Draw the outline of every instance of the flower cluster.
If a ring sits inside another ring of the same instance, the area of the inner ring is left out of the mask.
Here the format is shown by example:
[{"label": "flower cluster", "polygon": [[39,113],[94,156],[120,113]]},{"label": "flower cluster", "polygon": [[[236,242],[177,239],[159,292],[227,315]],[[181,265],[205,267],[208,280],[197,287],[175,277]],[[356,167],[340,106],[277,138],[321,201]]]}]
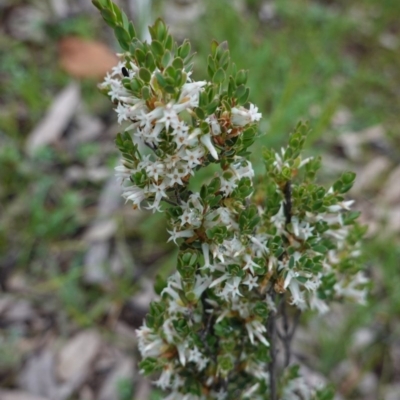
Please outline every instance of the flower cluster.
[{"label": "flower cluster", "polygon": [[[277,313],[282,303],[287,303],[302,310],[308,308],[326,312],[329,308],[329,302],[347,297],[362,302],[365,297],[365,280],[356,261],[359,253],[357,243],[364,230],[355,223],[358,214],[348,211],[351,204],[343,196],[354,182],[354,175],[346,172],[328,191],[313,182],[320,160],[309,158],[302,160],[300,153],[307,133],[304,125],[299,125],[290,138],[288,147],[279,153],[267,149],[264,155],[267,171],[264,182],[253,189],[254,174],[248,151],[256,136],[257,124],[261,117],[256,106],[248,102],[247,73],[231,63],[226,43],[213,42],[208,62],[209,81],[195,81],[191,76],[190,44],[186,41],[179,46],[173,40],[161,19],[150,28],[152,43],[144,43],[137,39],[134,27],[111,0],[94,0],[104,18],[114,30],[123,50],[119,63],[100,86],[115,104],[119,123],[126,123],[125,131],[117,136],[116,143],[122,155],[122,164],[115,169],[123,188],[123,196],[139,209],[142,205],[154,212],[167,210],[170,222],[169,237],[179,248],[177,270],[159,290],[160,299],[152,302],[144,324],[137,332],[142,360],[140,367],[144,374],[160,373],[155,385],[170,392],[166,399],[200,400],[233,398],[239,393],[242,399],[263,399],[271,389],[271,376],[268,371],[271,364],[270,337],[267,328],[269,318]],[[189,191],[190,179],[196,171],[212,163],[220,166],[219,172],[197,192]],[[285,384],[284,393],[295,390],[298,380]]]},{"label": "flower cluster", "polygon": [[[223,141],[230,137],[236,137],[248,126],[259,120],[261,115],[253,104],[249,109],[239,105],[228,110],[214,101],[216,111],[208,114],[206,118],[199,118],[203,112],[199,106],[201,93],[206,93],[205,88],[211,89],[208,94],[213,92],[213,83],[204,81],[192,81],[190,71],[186,71],[181,57],[174,58],[168,50],[169,61],[165,61],[164,67],[153,65],[152,71],[141,67],[139,59],[133,59],[129,53],[120,54],[121,61],[106,77],[100,87],[117,105],[118,122],[128,121],[129,125],[125,128],[125,132],[131,132],[137,144],[146,145],[150,150],[151,154],[144,154],[134,145],[136,151],[117,168],[117,176],[123,184],[123,196],[139,208],[145,199],[149,210],[161,211],[161,199],[168,199],[170,193],[185,187],[195,170],[212,160],[219,160],[219,150]],[[238,174],[246,175],[246,166],[238,167],[232,170],[233,175],[223,180],[223,191],[229,195],[234,189]],[[163,73],[178,76],[180,82],[174,81],[177,86],[167,91],[163,85],[168,77],[163,77]],[[188,47],[186,43],[176,52],[180,55],[186,54]],[[142,85],[140,93],[132,89],[132,80],[138,88]],[[146,97],[142,96],[145,87]]]}]

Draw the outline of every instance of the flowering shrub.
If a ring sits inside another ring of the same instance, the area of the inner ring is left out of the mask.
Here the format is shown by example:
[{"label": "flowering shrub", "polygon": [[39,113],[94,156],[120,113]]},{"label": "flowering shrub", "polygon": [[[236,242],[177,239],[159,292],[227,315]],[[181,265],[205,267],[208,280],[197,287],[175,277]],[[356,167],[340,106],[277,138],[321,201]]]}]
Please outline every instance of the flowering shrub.
[{"label": "flowering shrub", "polygon": [[[300,310],[311,309],[326,313],[330,302],[347,298],[361,303],[365,301],[365,280],[358,263],[358,243],[365,230],[355,222],[359,213],[350,211],[351,202],[343,196],[351,187],[356,175],[347,171],[327,190],[314,182],[320,163],[318,158],[302,159],[301,152],[307,133],[307,127],[300,123],[290,137],[288,146],[279,152],[267,148],[264,153],[266,172],[259,186],[253,187],[254,172],[249,157],[249,148],[256,138],[261,113],[248,100],[247,71],[237,69],[231,61],[226,43],[212,42],[207,71],[209,81],[196,81],[192,76],[192,57],[190,43],[186,40],[179,46],[174,42],[163,21],[159,20],[150,28],[151,44],[137,39],[134,27],[123,12],[109,0],[93,0],[106,22],[112,27],[123,50],[119,63],[100,86],[115,104],[119,123],[127,122],[127,127],[115,139],[122,156],[121,165],[116,168],[124,198],[138,208],[143,207],[154,212],[168,212],[170,227],[170,238],[179,248],[177,270],[158,291],[159,299],[152,302],[144,324],[137,332],[142,360],[139,367],[144,374],[158,373],[157,386],[169,393],[165,399],[229,399],[236,398],[267,399],[329,399],[330,391],[306,385],[295,367],[290,367],[277,379],[276,343],[280,335],[285,347],[285,368],[290,364],[290,341],[294,332],[285,327],[281,333],[275,319],[289,307]],[[196,172],[210,164],[218,164],[219,172],[197,192],[190,191],[190,179]]]}]

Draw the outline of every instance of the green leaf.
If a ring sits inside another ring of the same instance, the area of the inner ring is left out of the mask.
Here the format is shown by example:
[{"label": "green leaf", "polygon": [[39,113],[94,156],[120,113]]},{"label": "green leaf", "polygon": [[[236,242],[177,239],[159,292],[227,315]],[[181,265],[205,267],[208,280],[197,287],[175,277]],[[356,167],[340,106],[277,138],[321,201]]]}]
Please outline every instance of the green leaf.
[{"label": "green leaf", "polygon": [[131,39],[136,37],[136,31],[132,22],[129,22],[128,29]]},{"label": "green leaf", "polygon": [[167,286],[167,282],[165,278],[164,278],[159,274],[157,274],[155,278],[154,288],[155,292],[157,295],[161,295],[161,293]]},{"label": "green leaf", "polygon": [[108,9],[102,9],[101,12],[101,14],[103,18],[108,25],[112,27],[116,27],[117,21],[116,22],[116,17],[114,13]]},{"label": "green leaf", "polygon": [[115,34],[118,41],[123,50],[127,50],[125,51],[129,50],[130,36],[128,32],[122,27],[120,26],[116,26],[114,29]]},{"label": "green leaf", "polygon": [[177,57],[173,60],[172,65],[176,70],[180,70],[183,69],[183,62],[182,58],[178,57]]},{"label": "green leaf", "polygon": [[156,66],[153,54],[151,52],[147,52],[147,53],[145,57],[145,66],[152,72],[155,70]]},{"label": "green leaf", "polygon": [[258,301],[255,305],[253,309],[254,313],[259,316],[263,318],[265,318],[267,317],[269,313],[267,304],[264,302]]},{"label": "green leaf", "polygon": [[130,83],[131,90],[136,93],[137,92],[141,89],[142,85],[138,80],[137,78],[133,78]]},{"label": "green leaf", "polygon": [[174,44],[173,39],[171,35],[167,35],[167,37],[165,43],[165,48],[171,51],[172,51]]},{"label": "green leaf", "polygon": [[153,40],[150,46],[155,56],[162,57],[164,53],[164,47],[161,42],[157,41],[158,40]]},{"label": "green leaf", "polygon": [[158,363],[157,359],[148,357],[149,358],[146,358],[139,363],[139,368],[145,376],[152,374],[152,373],[161,368],[162,367],[158,365]]},{"label": "green leaf", "polygon": [[145,61],[146,57],[146,56],[143,50],[139,48],[138,47],[135,51],[135,57],[137,61],[138,65],[143,65]]},{"label": "green leaf", "polygon": [[211,43],[211,54],[214,58],[216,55],[216,54],[219,44],[216,40],[213,39]]},{"label": "green leaf", "polygon": [[143,99],[147,101],[148,100],[151,98],[151,91],[149,87],[148,86],[144,86],[141,91]]},{"label": "green leaf", "polygon": [[247,103],[250,93],[250,89],[248,88],[246,88],[246,90],[244,94],[239,98],[238,99],[238,104],[241,105],[245,105]]},{"label": "green leaf", "polygon": [[167,84],[167,83],[164,78],[162,74],[158,72],[156,72],[156,77],[158,84],[159,82],[160,87],[165,88]]},{"label": "green leaf", "polygon": [[236,76],[236,80],[235,81],[237,86],[244,85],[246,84],[247,80],[247,78],[248,72],[242,69],[243,70],[238,71],[238,72]]},{"label": "green leaf", "polygon": [[200,120],[204,120],[206,117],[206,116],[203,110],[199,107],[198,107],[194,109],[194,111],[196,115]]},{"label": "green leaf", "polygon": [[186,59],[186,57],[190,54],[191,46],[190,42],[189,41],[185,39],[185,40],[182,44],[178,49],[177,53],[182,59]]},{"label": "green leaf", "polygon": [[162,57],[161,62],[163,68],[169,67],[168,66],[171,60],[172,56],[171,52],[168,50],[166,50]]},{"label": "green leaf", "polygon": [[226,77],[225,71],[221,68],[219,68],[215,73],[212,79],[214,83],[220,84],[224,82]]},{"label": "green leaf", "polygon": [[139,76],[144,82],[149,83],[151,79],[151,74],[149,70],[143,67],[139,69]]},{"label": "green leaf", "polygon": [[236,98],[240,98],[246,94],[246,87],[243,85],[239,85],[241,86],[238,86],[235,92],[235,96]]}]

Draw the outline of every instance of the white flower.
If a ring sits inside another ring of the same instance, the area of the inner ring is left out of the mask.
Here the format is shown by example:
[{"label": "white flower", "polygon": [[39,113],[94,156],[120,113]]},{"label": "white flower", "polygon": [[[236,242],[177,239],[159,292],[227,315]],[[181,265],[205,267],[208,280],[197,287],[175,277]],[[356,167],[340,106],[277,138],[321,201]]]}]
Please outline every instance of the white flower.
[{"label": "white flower", "polygon": [[256,287],[258,287],[258,278],[249,274],[243,282],[244,285],[247,285],[249,290],[251,290]]},{"label": "white flower", "polygon": [[328,206],[327,208],[329,212],[337,212],[343,210],[350,210],[350,206],[354,203],[354,200],[348,200],[350,201],[345,201],[341,202],[336,205]]},{"label": "white flower", "polygon": [[164,123],[167,130],[168,131],[171,125],[172,128],[176,127],[174,126],[179,126],[179,122],[180,122],[177,114],[171,104],[169,104],[165,107],[164,112],[164,114],[162,118],[158,120],[158,123]]},{"label": "white flower", "polygon": [[195,235],[195,232],[191,229],[184,230],[180,231],[177,231],[175,227],[174,227],[172,231],[167,230],[169,231],[167,232],[171,235],[167,242],[174,241],[175,244],[177,244],[176,241],[177,239],[182,238],[189,238]]},{"label": "white flower", "polygon": [[266,332],[266,328],[260,321],[256,320],[251,320],[253,321],[246,322],[245,326],[248,333],[249,337],[251,343],[254,344],[254,336],[256,336],[259,340],[262,343],[269,348],[269,344],[268,340],[262,334]]},{"label": "white flower", "polygon": [[280,208],[278,212],[278,213],[271,217],[270,221],[278,230],[279,231],[285,226],[286,222],[286,217],[284,213],[284,203],[282,200]]},{"label": "white flower", "polygon": [[122,195],[126,200],[130,200],[131,201],[139,208],[142,201],[147,197],[144,192],[144,190],[138,187],[134,186],[130,187],[124,188],[124,191]]},{"label": "white flower", "polygon": [[226,282],[226,283],[221,295],[226,298],[230,297],[234,299],[238,296],[244,296],[240,293],[239,288],[239,286],[241,282],[241,278],[239,277],[235,277]]},{"label": "white flower", "polygon": [[212,282],[212,278],[210,277],[203,277],[199,275],[196,275],[195,288],[194,286],[193,292],[195,296],[196,299],[199,299],[204,291],[209,287],[211,282]]},{"label": "white flower", "polygon": [[208,362],[208,359],[205,357],[203,355],[199,350],[197,347],[195,347],[189,351],[189,360],[190,362],[194,362],[197,366],[199,371],[203,370],[206,366]]},{"label": "white flower", "polygon": [[212,136],[216,136],[221,134],[221,127],[219,123],[215,114],[213,114],[209,116],[205,121],[210,124]]},{"label": "white flower", "polygon": [[261,113],[258,113],[258,108],[252,104],[250,104],[250,109],[247,109],[243,107],[236,107],[232,108],[231,113],[232,113],[231,120],[232,124],[238,126],[242,126],[242,127],[256,121],[258,121],[261,119],[262,115]]},{"label": "white flower", "polygon": [[145,169],[148,176],[155,179],[155,181],[158,181],[159,177],[163,175],[165,168],[165,166],[160,162],[153,161],[155,162],[150,161],[148,165],[147,165]]},{"label": "white flower", "polygon": [[292,299],[291,304],[296,306],[299,308],[304,308],[305,304],[304,296],[303,295],[300,290],[299,283],[296,279],[291,279],[289,284],[288,287],[290,291]]},{"label": "white flower", "polygon": [[187,161],[189,167],[192,168],[202,163],[200,159],[204,156],[204,149],[200,147],[197,147],[193,149],[185,149],[184,154],[182,157],[182,159]]},{"label": "white flower", "polygon": [[266,246],[266,244],[264,244],[261,242],[262,238],[260,237],[253,236],[249,236],[250,241],[254,243],[256,247],[257,248],[263,252],[263,253],[267,254],[269,253],[269,249]]},{"label": "white flower", "polygon": [[255,274],[253,267],[259,267],[252,259],[252,258],[249,254],[245,254],[243,258],[243,259],[246,263],[244,267],[243,266],[243,270],[250,270],[253,275]]},{"label": "white flower", "polygon": [[168,389],[172,386],[171,381],[173,374],[173,372],[174,368],[172,364],[167,364],[164,368],[159,379],[153,383],[157,386],[164,390]]},{"label": "white flower", "polygon": [[260,384],[258,383],[255,384],[244,392],[242,397],[245,398],[251,398],[251,397],[259,388]]},{"label": "white flower", "polygon": [[200,139],[201,143],[208,149],[213,158],[217,160],[219,159],[218,154],[213,144],[212,143],[211,138],[209,133],[206,134],[202,135],[201,134]]},{"label": "white flower", "polygon": [[182,174],[175,170],[171,172],[166,174],[166,176],[169,180],[168,181],[168,186],[172,186],[176,184],[181,185],[183,185],[182,176]]}]

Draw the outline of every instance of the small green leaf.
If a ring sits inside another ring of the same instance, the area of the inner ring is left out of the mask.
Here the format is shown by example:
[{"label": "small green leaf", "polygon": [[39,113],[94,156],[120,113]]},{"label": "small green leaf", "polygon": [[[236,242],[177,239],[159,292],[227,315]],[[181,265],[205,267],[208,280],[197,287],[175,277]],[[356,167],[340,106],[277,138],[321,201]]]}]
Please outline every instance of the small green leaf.
[{"label": "small green leaf", "polygon": [[243,70],[238,71],[237,76],[236,74],[236,79],[235,81],[237,86],[244,85],[246,84],[247,80],[247,75],[248,75],[247,71]]},{"label": "small green leaf", "polygon": [[213,39],[211,43],[211,54],[214,58],[215,57],[219,44],[216,40]]},{"label": "small green leaf", "polygon": [[115,34],[118,41],[123,50],[127,50],[125,51],[129,50],[130,36],[128,32],[122,27],[120,26],[116,26],[114,29]]},{"label": "small green leaf", "polygon": [[143,67],[139,69],[139,76],[144,82],[149,83],[151,79],[151,74],[149,70]]},{"label": "small green leaf", "polygon": [[185,58],[189,55],[191,48],[190,42],[187,40],[186,39],[178,49],[178,55],[183,59],[187,59]]},{"label": "small green leaf", "polygon": [[157,41],[158,40],[153,40],[151,44],[151,48],[155,56],[162,57],[164,53],[164,47],[161,42]]},{"label": "small green leaf", "polygon": [[166,50],[162,57],[161,62],[163,68],[169,67],[168,66],[172,58],[172,54],[171,54],[170,50]]},{"label": "small green leaf", "polygon": [[148,86],[144,86],[141,91],[143,99],[147,101],[148,100],[151,98],[151,91],[149,87]]},{"label": "small green leaf", "polygon": [[226,76],[225,71],[221,68],[219,68],[215,73],[212,79],[214,83],[220,84],[225,81]]},{"label": "small green leaf", "polygon": [[180,70],[183,69],[183,62],[182,58],[178,57],[177,57],[173,60],[172,65],[176,70]]}]

